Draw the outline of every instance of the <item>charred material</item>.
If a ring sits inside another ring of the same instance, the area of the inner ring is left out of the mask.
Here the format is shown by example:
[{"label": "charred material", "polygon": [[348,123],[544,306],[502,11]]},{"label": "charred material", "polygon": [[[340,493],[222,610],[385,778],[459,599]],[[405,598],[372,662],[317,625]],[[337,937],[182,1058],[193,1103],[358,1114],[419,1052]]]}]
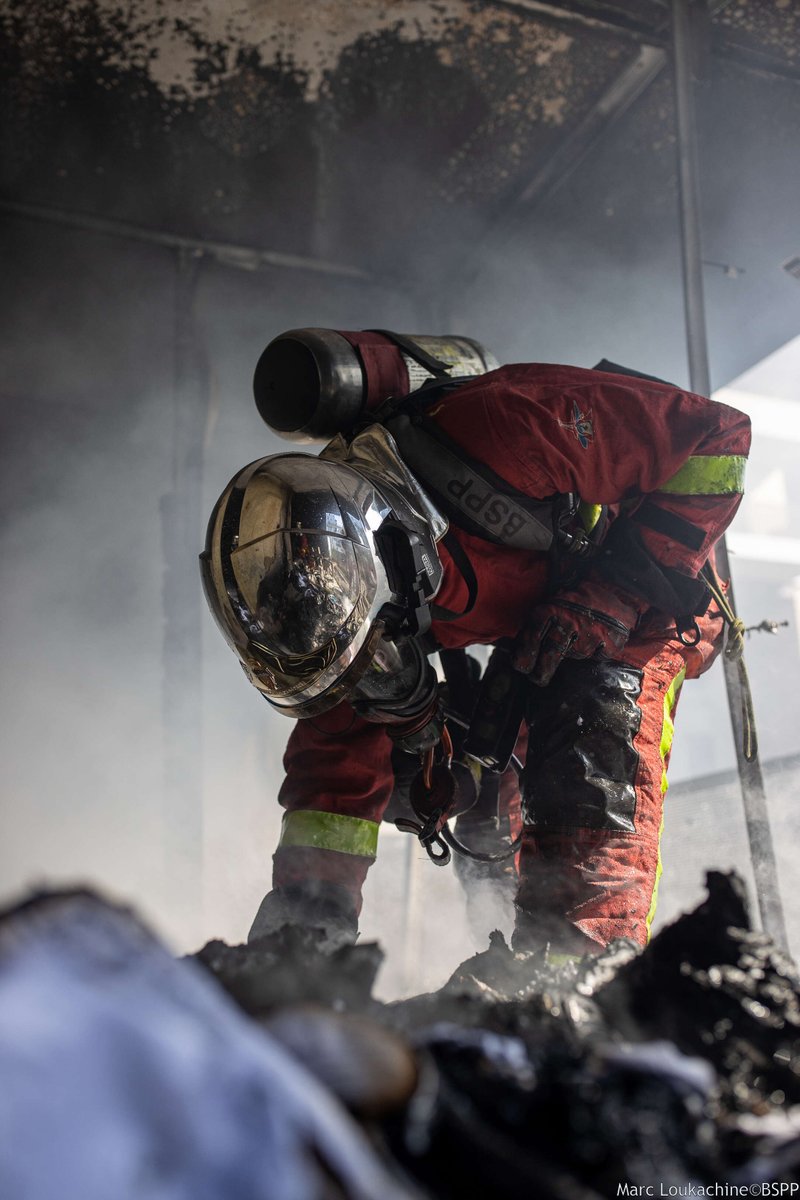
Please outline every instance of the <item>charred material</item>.
[{"label": "charred material", "polygon": [[[213,1170],[203,1196],[229,1196],[236,1177],[250,1197],[290,1195],[289,1182],[304,1179],[308,1197],[336,1195],[368,1196],[367,1175],[382,1195],[545,1197],[562,1200],[621,1195],[736,1195],[785,1183],[787,1196],[800,1174],[800,984],[795,966],[751,926],[737,878],[711,873],[706,903],[665,929],[644,952],[619,942],[595,959],[552,964],[545,953],[514,954],[497,933],[486,951],[463,963],[440,992],[383,1005],[371,993],[382,953],[374,944],[321,953],[312,932],[285,929],[246,947],[211,942],[192,960],[175,963],[133,916],[86,892],[35,897],[0,919],[0,1061],[5,1087],[0,1116],[15,1105],[15,1130],[28,1124],[59,1147],[48,1168],[71,1195],[96,1161],[95,1118],[101,1109],[130,1144],[151,1149],[158,1095],[179,1096],[189,1138],[170,1120],[158,1128],[162,1159],[149,1164],[154,1182],[163,1168],[187,1178],[210,1156]],[[257,1140],[232,1175],[221,1144],[201,1140],[208,1117]],[[21,1181],[38,1200],[36,1171],[13,1140],[0,1154],[0,1192],[9,1180]],[[79,1052],[84,1057],[69,1116],[55,1115],[49,1094],[65,1084],[55,1076]],[[265,1138],[271,1160],[255,1148]],[[338,1160],[330,1137],[341,1139]]]},{"label": "charred material", "polygon": [[[463,1195],[465,1190],[499,1196],[616,1196],[618,1186],[668,1188],[791,1181],[800,1171],[800,981],[793,963],[763,934],[752,931],[741,883],[734,877],[711,872],[706,902],[665,929],[641,955],[632,945],[618,942],[598,958],[554,966],[544,954],[514,954],[497,933],[486,951],[463,963],[440,992],[383,1006],[360,995],[367,1043],[374,1024],[402,1032],[414,1047],[418,1083],[410,1099],[382,1118],[380,1137],[406,1169],[436,1196]],[[351,947],[349,962],[333,955],[330,966],[346,973],[373,947]],[[359,1053],[353,1043],[349,1060],[351,1071]],[[333,992],[340,1001],[345,989],[340,980]],[[307,984],[319,1000],[317,979]]]},{"label": "charred material", "polygon": [[286,926],[280,933],[261,938],[254,943],[232,947],[221,941],[211,941],[194,957],[208,969],[249,1015],[262,1017],[280,1008],[299,1003],[323,1004],[336,1010],[359,1010],[369,1006],[372,988],[384,955],[377,945],[344,946],[330,954],[321,949],[317,931]]}]

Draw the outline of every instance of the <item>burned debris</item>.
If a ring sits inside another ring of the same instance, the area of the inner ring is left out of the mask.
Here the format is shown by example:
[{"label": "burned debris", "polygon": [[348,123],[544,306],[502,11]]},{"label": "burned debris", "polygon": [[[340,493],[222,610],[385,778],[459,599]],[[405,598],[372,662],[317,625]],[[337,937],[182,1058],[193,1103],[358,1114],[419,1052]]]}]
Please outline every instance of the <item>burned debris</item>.
[{"label": "burned debris", "polygon": [[[192,958],[177,963],[133,915],[86,891],[40,895],[5,914],[0,925],[0,995],[3,1128],[10,1132],[0,1153],[0,1194],[48,1197],[57,1178],[63,1195],[134,1197],[169,1195],[263,1197],[533,1195],[565,1200],[620,1195],[698,1195],[790,1194],[800,1176],[800,982],[793,963],[751,926],[736,877],[711,873],[707,901],[661,932],[644,952],[618,942],[596,959],[552,965],[543,952],[513,955],[500,934],[435,993],[383,1004],[371,994],[382,952],[370,943],[322,954],[309,932],[288,929],[245,947],[212,942]],[[34,1150],[47,1145],[46,1162]]]}]

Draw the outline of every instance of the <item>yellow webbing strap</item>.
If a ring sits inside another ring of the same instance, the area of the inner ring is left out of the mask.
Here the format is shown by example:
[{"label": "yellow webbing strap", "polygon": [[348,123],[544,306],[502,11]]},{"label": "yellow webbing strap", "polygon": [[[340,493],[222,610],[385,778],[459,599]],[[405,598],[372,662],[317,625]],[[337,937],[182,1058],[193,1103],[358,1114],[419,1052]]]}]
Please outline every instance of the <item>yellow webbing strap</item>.
[{"label": "yellow webbing strap", "polygon": [[657,491],[685,495],[717,495],[743,492],[746,457],[737,455],[729,456],[690,456],[672,478],[661,484]]},{"label": "yellow webbing strap", "polygon": [[[666,692],[664,697],[662,730],[660,741],[660,756],[662,763],[661,790],[663,797],[668,787],[666,764],[671,748],[674,734],[674,713],[679,693],[685,678],[686,670],[685,665],[675,677]],[[650,907],[646,919],[647,938],[649,942],[651,926],[656,910],[660,880],[663,872],[661,853],[661,839],[664,821],[663,812],[659,834],[659,842],[656,872]]]},{"label": "yellow webbing strap", "polygon": [[294,846],[320,848],[363,857],[376,858],[379,826],[376,822],[323,811],[305,810],[286,812],[283,818],[281,835],[279,843],[280,847]]}]

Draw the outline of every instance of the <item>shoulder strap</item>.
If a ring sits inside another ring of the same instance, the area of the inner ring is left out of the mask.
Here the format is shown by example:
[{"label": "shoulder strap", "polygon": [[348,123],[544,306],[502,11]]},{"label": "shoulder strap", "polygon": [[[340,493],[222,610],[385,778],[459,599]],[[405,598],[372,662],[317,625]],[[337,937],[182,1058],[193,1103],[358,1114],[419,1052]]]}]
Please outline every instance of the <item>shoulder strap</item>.
[{"label": "shoulder strap", "polygon": [[536,501],[514,488],[485,464],[473,459],[435,424],[422,415],[399,411],[383,422],[396,442],[404,460],[432,495],[438,506],[460,527],[495,544],[533,551],[548,551],[554,542],[557,526],[557,509],[566,507],[560,496]]},{"label": "shoulder strap", "polygon": [[592,369],[596,371],[621,375],[625,375],[667,385],[673,387],[678,386],[668,381],[663,379],[613,362],[603,357]]},{"label": "shoulder strap", "polygon": [[419,413],[430,406],[445,393],[456,389],[466,383],[473,382],[475,377],[449,377],[443,378],[432,378],[413,392],[397,397],[390,397],[379,406],[362,417],[361,424],[365,425],[378,423],[386,425],[391,418],[400,412]]},{"label": "shoulder strap", "polygon": [[[403,459],[448,518],[467,532],[496,544],[537,552],[548,552],[558,544],[569,551],[574,538],[564,537],[565,527],[577,509],[578,497],[570,493],[554,495],[546,499],[534,499],[512,485],[485,464],[473,458],[438,425],[425,416],[425,410],[447,392],[474,381],[474,377],[451,377],[442,371],[411,394],[388,398],[379,408],[364,416],[362,424],[382,424],[394,438]],[[384,331],[372,331],[385,333],[401,344],[409,339]],[[438,364],[440,360],[432,360],[429,369]]]},{"label": "shoulder strap", "polygon": [[452,621],[467,615],[473,609],[477,599],[478,591],[478,582],[471,562],[468,556],[449,530],[442,539],[444,545],[467,586],[468,593],[467,606],[459,613],[455,612],[434,604],[429,607],[434,620],[441,621]]}]

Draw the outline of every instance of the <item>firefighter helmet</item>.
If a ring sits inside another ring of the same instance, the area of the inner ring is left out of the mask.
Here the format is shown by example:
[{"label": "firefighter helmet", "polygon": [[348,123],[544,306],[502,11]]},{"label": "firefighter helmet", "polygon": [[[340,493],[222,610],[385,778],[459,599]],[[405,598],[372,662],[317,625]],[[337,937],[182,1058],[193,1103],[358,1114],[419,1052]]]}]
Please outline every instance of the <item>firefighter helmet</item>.
[{"label": "firefighter helmet", "polygon": [[225,638],[236,652],[249,679],[277,710],[291,716],[314,716],[350,696],[369,667],[380,670],[382,639],[421,632],[428,620],[427,602],[438,589],[442,573],[431,526],[393,485],[376,481],[345,463],[292,452],[260,459],[241,470],[230,482],[212,511],[201,567],[207,602]]}]

